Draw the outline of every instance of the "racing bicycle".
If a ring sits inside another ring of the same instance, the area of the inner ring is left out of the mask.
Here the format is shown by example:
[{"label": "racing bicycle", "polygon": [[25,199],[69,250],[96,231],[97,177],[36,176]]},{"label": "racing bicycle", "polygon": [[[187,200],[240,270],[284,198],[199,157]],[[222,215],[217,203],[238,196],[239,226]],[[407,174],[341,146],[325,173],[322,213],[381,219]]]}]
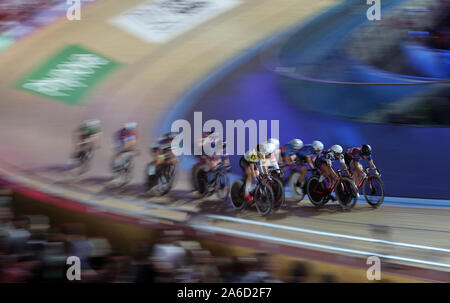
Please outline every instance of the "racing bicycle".
[{"label": "racing bicycle", "polygon": [[170,191],[173,186],[175,180],[176,174],[176,163],[173,161],[169,161],[165,160],[162,164],[156,164],[153,162],[147,165],[145,174],[147,191],[153,190],[155,192],[160,196],[164,196]]},{"label": "racing bicycle", "polygon": [[80,151],[76,153],[76,155],[72,158],[71,162],[73,163],[72,168],[71,166],[70,171],[76,174],[81,175],[87,172],[89,169],[90,164],[93,157],[94,151],[94,147],[92,143],[85,143],[81,146],[85,145]]},{"label": "racing bicycle", "polygon": [[[362,186],[363,190],[363,194],[366,201],[372,207],[376,208],[380,206],[384,200],[384,185],[381,179],[381,172],[377,169],[367,168],[364,173],[363,177],[362,177],[360,182],[357,187],[358,193]],[[370,170],[379,172],[377,174],[370,174]]]},{"label": "racing bicycle", "polygon": [[341,206],[344,210],[349,210],[354,207],[357,201],[357,189],[352,179],[346,176],[341,175],[344,170],[340,169],[337,172],[338,177],[335,181],[330,187],[325,180],[319,183],[320,177],[319,175],[313,175],[308,181],[307,186],[307,190],[308,196],[313,205],[317,207],[321,207],[327,203],[331,199],[333,199],[331,195],[334,190],[338,201]]},{"label": "racing bicycle", "polygon": [[236,210],[240,211],[254,204],[256,206],[258,213],[262,216],[266,216],[272,211],[275,200],[273,191],[271,186],[265,181],[266,177],[259,175],[257,179],[256,187],[254,189],[251,194],[254,198],[252,202],[245,201],[244,196],[246,176],[233,182],[231,189],[231,201],[233,206]]},{"label": "racing bicycle", "polygon": [[283,185],[281,172],[273,167],[269,167],[268,170],[269,174],[271,177],[271,179],[265,178],[265,182],[267,182],[271,187],[274,195],[274,199],[273,210],[277,210],[281,208],[285,201],[285,194],[284,185]]},{"label": "racing bicycle", "polygon": [[[297,202],[298,202],[302,201],[307,192],[307,186],[309,178],[306,176],[302,187],[298,180],[302,172],[298,169],[293,169],[290,174],[288,181],[291,197]],[[312,176],[318,176],[319,174],[317,169],[307,169],[307,172],[312,172]]]},{"label": "racing bicycle", "polygon": [[131,151],[122,151],[119,156],[115,160],[112,167],[113,180],[119,180],[118,185],[120,186],[124,186],[129,183],[132,179],[133,163],[133,159],[137,154],[137,152]]},{"label": "racing bicycle", "polygon": [[215,193],[220,200],[225,202],[228,198],[230,191],[230,183],[228,175],[229,166],[224,165],[223,163],[219,163],[213,172],[214,176],[210,183],[208,182],[207,173],[202,169],[197,170],[196,178],[198,186],[198,191],[201,198],[209,197]]}]

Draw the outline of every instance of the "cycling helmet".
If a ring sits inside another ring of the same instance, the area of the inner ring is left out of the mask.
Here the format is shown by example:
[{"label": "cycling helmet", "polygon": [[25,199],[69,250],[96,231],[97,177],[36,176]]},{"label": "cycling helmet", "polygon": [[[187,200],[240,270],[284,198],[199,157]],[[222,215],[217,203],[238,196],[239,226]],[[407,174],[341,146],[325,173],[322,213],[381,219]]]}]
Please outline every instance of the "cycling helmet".
[{"label": "cycling helmet", "polygon": [[215,144],[211,147],[215,148],[217,146],[219,148],[221,147],[222,148],[222,152],[225,153],[226,147],[226,141],[221,140],[217,140],[216,142],[216,140],[212,143]]},{"label": "cycling helmet", "polygon": [[259,144],[258,144],[256,149],[258,153],[265,155],[267,154],[267,150],[266,145],[267,144],[261,143]]},{"label": "cycling helmet", "polygon": [[276,151],[276,147],[275,144],[269,142],[269,143],[266,144],[266,152],[269,154],[271,154],[275,152]]},{"label": "cycling helmet", "polygon": [[150,150],[155,153],[162,148],[161,147],[160,145],[154,145],[150,147]]},{"label": "cycling helmet", "polygon": [[163,138],[171,140],[176,137],[176,133],[172,132],[169,132],[165,134],[164,133]]},{"label": "cycling helmet", "polygon": [[277,149],[278,149],[280,144],[279,140],[275,138],[272,138],[268,140],[268,143],[270,143],[274,145],[276,150]]},{"label": "cycling helmet", "polygon": [[166,144],[171,143],[174,138],[176,137],[176,133],[170,132],[163,135],[163,136],[158,139],[161,144]]},{"label": "cycling helmet", "polygon": [[343,148],[339,145],[334,145],[331,147],[331,151],[336,154],[341,154],[343,152]]},{"label": "cycling helmet", "polygon": [[323,143],[320,141],[313,141],[312,144],[313,149],[316,151],[322,151],[324,147]]},{"label": "cycling helmet", "polygon": [[215,130],[210,130],[212,131],[202,133],[205,135],[203,135],[205,138],[216,139],[219,137],[218,134]]},{"label": "cycling helmet", "polygon": [[132,122],[124,124],[124,128],[128,130],[133,130],[137,128],[138,123],[136,122]]},{"label": "cycling helmet", "polygon": [[294,140],[290,141],[290,145],[294,148],[292,149],[298,150],[302,148],[303,146],[303,141],[299,139],[292,139]]},{"label": "cycling helmet", "polygon": [[367,144],[363,144],[365,145],[362,145],[361,150],[362,155],[366,156],[370,156],[372,151],[371,146]]},{"label": "cycling helmet", "polygon": [[83,124],[84,125],[88,127],[96,127],[100,125],[100,120],[96,119],[92,119],[90,120],[84,121]]}]

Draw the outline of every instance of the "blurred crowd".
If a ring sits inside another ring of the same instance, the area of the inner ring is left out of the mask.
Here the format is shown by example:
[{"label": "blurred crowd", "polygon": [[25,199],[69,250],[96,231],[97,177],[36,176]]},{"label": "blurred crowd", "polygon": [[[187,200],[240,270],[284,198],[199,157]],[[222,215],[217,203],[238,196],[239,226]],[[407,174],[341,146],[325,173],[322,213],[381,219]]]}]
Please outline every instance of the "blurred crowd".
[{"label": "blurred crowd", "polygon": [[61,3],[61,0],[10,0],[6,1],[0,1],[0,33],[10,27],[19,24],[27,22],[35,13],[39,10],[45,9],[57,3]]},{"label": "blurred crowd", "polygon": [[162,230],[154,243],[142,243],[135,248],[131,254],[124,254],[112,248],[107,238],[88,237],[85,225],[73,223],[57,227],[51,225],[48,217],[40,215],[14,215],[11,198],[7,196],[0,196],[0,283],[51,282],[68,282],[66,274],[71,264],[66,265],[68,256],[78,256],[81,262],[81,283],[182,283],[211,282],[248,283],[289,282],[293,283],[312,282],[338,282],[336,276],[330,273],[312,274],[313,268],[310,263],[294,261],[284,282],[276,276],[278,265],[273,256],[265,253],[259,253],[246,257],[225,257],[213,256],[210,250],[206,249],[197,241],[190,239],[180,230]]},{"label": "blurred crowd", "polygon": [[408,1],[388,13],[382,10],[380,21],[374,21],[370,22],[359,31],[346,49],[352,56],[359,58],[368,63],[382,69],[402,74],[414,74],[414,72],[408,68],[408,64],[402,59],[401,41],[415,41],[429,46],[434,48],[445,49],[450,49],[450,0],[414,0]]}]

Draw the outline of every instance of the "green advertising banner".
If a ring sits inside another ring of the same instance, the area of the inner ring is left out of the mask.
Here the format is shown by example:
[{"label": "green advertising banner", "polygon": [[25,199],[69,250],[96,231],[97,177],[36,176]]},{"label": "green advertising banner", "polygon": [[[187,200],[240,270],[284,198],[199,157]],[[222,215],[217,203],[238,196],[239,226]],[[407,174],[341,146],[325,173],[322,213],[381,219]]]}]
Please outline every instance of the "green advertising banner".
[{"label": "green advertising banner", "polygon": [[59,52],[17,84],[16,88],[24,90],[51,98],[73,105],[78,105],[82,103],[83,98],[90,89],[115,68],[120,64],[110,59],[75,45],[71,45]]},{"label": "green advertising banner", "polygon": [[10,36],[4,34],[0,34],[0,52],[1,52],[6,49],[15,42],[14,41]]}]

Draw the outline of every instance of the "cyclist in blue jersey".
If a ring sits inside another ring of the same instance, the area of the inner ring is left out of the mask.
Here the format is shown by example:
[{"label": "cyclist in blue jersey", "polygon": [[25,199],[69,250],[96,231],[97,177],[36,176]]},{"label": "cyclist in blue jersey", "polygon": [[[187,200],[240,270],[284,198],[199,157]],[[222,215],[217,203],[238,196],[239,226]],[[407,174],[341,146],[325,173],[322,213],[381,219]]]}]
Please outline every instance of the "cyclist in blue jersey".
[{"label": "cyclist in blue jersey", "polygon": [[339,161],[343,169],[350,173],[344,159],[342,146],[338,145],[333,145],[330,149],[321,153],[316,159],[314,163],[316,168],[320,168],[321,175],[319,181],[320,183],[327,177],[329,184],[333,184],[333,183],[338,177],[332,166],[332,162]]},{"label": "cyclist in blue jersey", "polygon": [[[206,161],[206,166],[203,168],[206,174],[206,178],[209,185],[213,182],[215,176],[216,168],[222,163],[226,168],[228,172],[231,169],[229,156],[226,153],[226,142],[220,139],[216,139],[211,143],[209,143],[214,150],[210,155],[205,155]],[[216,149],[217,146],[217,151]]]},{"label": "cyclist in blue jersey", "polygon": [[154,163],[159,164],[165,162],[168,164],[177,164],[179,159],[175,156],[172,144],[173,139],[175,138],[176,134],[172,132],[169,132],[157,139],[156,143],[152,146],[151,151],[154,158],[156,162]]},{"label": "cyclist in blue jersey", "polygon": [[291,168],[293,168],[295,161],[298,155],[297,156],[298,151],[302,148],[304,144],[303,144],[302,140],[298,139],[294,139],[281,148],[281,157],[285,164],[291,166]]},{"label": "cyclist in blue jersey", "polygon": [[305,164],[307,163],[312,170],[316,168],[313,163],[313,157],[317,157],[322,151],[324,147],[323,143],[319,141],[313,141],[312,144],[305,145],[297,152],[299,167],[300,165],[300,175],[298,181],[299,187],[297,190],[300,194],[304,194],[302,188],[303,188],[307,173],[307,168]]},{"label": "cyclist in blue jersey", "polygon": [[344,157],[346,164],[351,170],[353,173],[353,179],[355,184],[359,184],[360,181],[364,174],[363,168],[359,161],[367,159],[371,168],[378,174],[378,172],[372,158],[372,150],[371,145],[365,144],[360,147],[349,148],[346,153]]}]

